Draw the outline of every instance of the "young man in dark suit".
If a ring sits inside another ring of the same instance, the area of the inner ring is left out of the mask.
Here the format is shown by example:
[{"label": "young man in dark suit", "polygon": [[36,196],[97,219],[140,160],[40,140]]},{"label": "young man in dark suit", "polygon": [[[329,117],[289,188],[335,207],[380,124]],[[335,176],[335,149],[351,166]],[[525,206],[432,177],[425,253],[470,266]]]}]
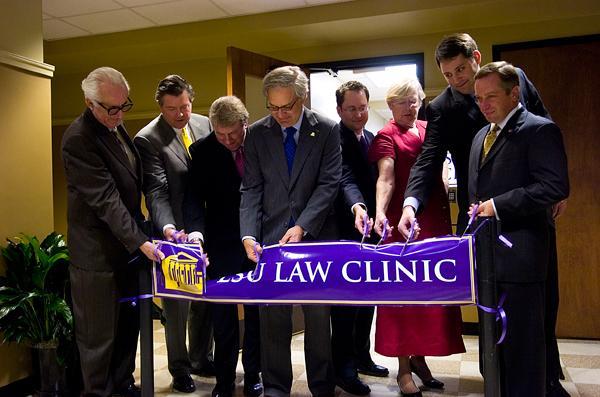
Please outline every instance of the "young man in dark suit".
[{"label": "young man in dark suit", "polygon": [[[336,91],[337,112],[341,119],[339,125],[342,153],[342,176],[339,193],[336,203],[336,214],[338,218],[341,239],[361,241],[364,224],[364,216],[371,220],[374,216],[375,200],[376,169],[368,162],[367,154],[368,149],[374,137],[372,133],[364,128],[368,120],[369,104],[369,92],[366,86],[357,81],[350,81],[341,85]],[[370,388],[358,378],[357,372],[372,376],[386,377],[389,373],[388,369],[373,362],[370,353],[370,334],[374,313],[374,306],[333,306],[331,310],[332,332],[332,354],[337,385],[347,392],[356,395],[365,395],[370,393]]]},{"label": "young man in dark suit", "polygon": [[[190,162],[189,147],[193,142],[203,140],[210,132],[210,124],[207,117],[192,113],[192,104],[195,94],[191,84],[178,75],[169,75],[160,81],[156,91],[155,98],[160,108],[161,113],[140,131],[134,138],[134,142],[141,156],[144,175],[144,193],[148,209],[157,235],[172,242],[178,229],[184,229],[183,203],[185,192],[189,182],[189,173]],[[207,303],[163,298],[163,312],[166,320],[165,327],[165,336],[168,359],[168,368],[173,380],[173,390],[190,394],[196,388],[190,373],[206,375],[215,375],[212,360],[212,329]],[[188,328],[189,350],[186,341],[186,328]]]},{"label": "young man in dark suit", "polygon": [[[332,209],[341,176],[340,136],[336,123],[304,107],[308,92],[308,78],[297,66],[284,66],[269,72],[262,81],[270,115],[252,124],[244,147],[246,159],[240,210],[240,231],[247,256],[253,261],[257,261],[254,251],[255,241],[266,245],[313,240],[336,239],[337,235],[335,218]],[[289,397],[293,378],[291,360],[292,305],[266,305],[260,307],[262,372],[265,396]],[[334,395],[335,382],[331,360],[330,325],[330,311],[328,306],[302,305],[305,322],[305,352],[308,386],[313,395],[322,397]]]},{"label": "young man in dark suit", "polygon": [[144,220],[141,210],[142,175],[140,158],[123,125],[123,114],[134,106],[129,97],[129,86],[121,72],[109,67],[102,67],[92,71],[81,83],[87,109],[67,128],[62,141],[62,153],[68,189],[68,227],[70,259],[70,274],[76,341],[79,350],[84,387],[82,396],[109,396],[115,394],[126,396],[139,396],[140,391],[134,384],[133,375],[139,329],[139,314],[136,307],[118,302],[121,298],[134,296],[138,293],[131,280],[137,280],[136,257],[153,260],[156,252],[159,256],[164,257],[142,232],[141,225]]},{"label": "young man in dark suit", "polygon": [[503,396],[545,396],[546,383],[545,336],[544,326],[545,284],[550,244],[547,220],[547,212],[550,207],[568,196],[569,190],[566,155],[560,129],[549,120],[530,113],[519,102],[519,79],[517,69],[505,62],[493,62],[482,67],[475,76],[475,95],[482,113],[491,124],[481,129],[474,138],[469,159],[469,200],[473,205],[478,203],[477,216],[497,217],[504,237],[512,243],[512,248],[498,242],[493,246],[498,294],[506,294],[504,308],[508,316],[507,337],[503,344],[499,345],[499,355]]},{"label": "young man in dark suit", "polygon": [[[197,230],[204,234],[206,251],[210,258],[210,265],[207,269],[209,280],[252,270],[255,265],[247,257],[240,239],[239,213],[241,180],[244,170],[244,142],[247,133],[248,113],[244,105],[236,96],[225,96],[214,101],[209,110],[209,117],[214,131],[204,140],[193,144],[190,148],[192,158],[191,175],[185,202],[186,229]],[[239,351],[239,322],[237,305],[209,303],[214,328],[215,350],[214,358],[217,383],[212,393],[212,397],[232,397]],[[244,305],[244,332],[242,358],[244,369],[244,394],[249,397],[258,397],[262,392],[260,377],[260,347],[258,306]]]},{"label": "young man in dark suit", "polygon": [[[450,152],[454,163],[457,181],[457,199],[459,210],[457,225],[457,233],[462,233],[466,227],[468,206],[467,183],[469,177],[468,160],[473,137],[487,122],[474,100],[474,77],[480,67],[482,56],[473,38],[465,33],[457,33],[445,37],[438,45],[435,52],[436,61],[449,86],[426,107],[428,125],[426,137],[420,154],[411,171],[405,195],[404,209],[398,228],[406,237],[412,220],[427,202],[434,177],[440,173],[448,151]],[[558,269],[556,249],[549,262],[546,289],[547,299],[546,312],[547,360],[547,387],[550,396],[562,397],[569,396],[559,382],[561,371],[558,347],[555,335],[556,320],[558,311]],[[516,68],[519,79],[519,101],[530,112],[539,116],[551,119],[536,89],[521,69]],[[566,200],[554,204],[548,211],[548,228],[555,245],[554,219],[561,215],[566,207]]]}]

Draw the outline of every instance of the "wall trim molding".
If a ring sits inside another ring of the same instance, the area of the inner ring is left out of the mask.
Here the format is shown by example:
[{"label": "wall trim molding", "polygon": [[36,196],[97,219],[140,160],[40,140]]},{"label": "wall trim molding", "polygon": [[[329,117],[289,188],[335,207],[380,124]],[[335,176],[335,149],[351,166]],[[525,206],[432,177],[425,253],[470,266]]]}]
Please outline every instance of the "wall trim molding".
[{"label": "wall trim molding", "polygon": [[29,58],[3,50],[0,50],[0,64],[11,66],[23,70],[45,77],[52,78],[55,70],[55,66]]}]

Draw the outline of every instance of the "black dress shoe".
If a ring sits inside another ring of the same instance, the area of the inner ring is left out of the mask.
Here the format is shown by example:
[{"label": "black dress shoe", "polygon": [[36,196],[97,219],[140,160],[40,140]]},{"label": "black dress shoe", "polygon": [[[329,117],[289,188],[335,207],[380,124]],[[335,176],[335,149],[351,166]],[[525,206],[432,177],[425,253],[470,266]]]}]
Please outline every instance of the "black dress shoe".
[{"label": "black dress shoe", "polygon": [[248,383],[244,382],[243,392],[245,396],[252,397],[256,397],[260,396],[263,392],[263,388],[262,383],[258,382],[259,383]]},{"label": "black dress shoe", "polygon": [[263,391],[263,388],[259,374],[246,374],[244,377],[244,383],[243,392],[245,396],[252,397],[257,397],[261,395]]},{"label": "black dress shoe", "polygon": [[217,384],[213,390],[212,391],[211,396],[214,397],[232,397],[235,388],[235,384],[233,382],[230,386],[225,386]]},{"label": "black dress shoe", "polygon": [[173,390],[175,390],[184,393],[191,393],[195,391],[196,387],[194,382],[190,375],[180,375],[173,378],[173,382],[172,386]]},{"label": "black dress shoe", "polygon": [[196,375],[204,377],[215,377],[216,375],[216,370],[213,362],[209,360],[204,366],[200,368],[196,368],[194,367],[190,368],[190,373]]},{"label": "black dress shoe", "polygon": [[114,394],[113,392],[113,397],[141,397],[141,389],[134,384],[133,383],[122,389],[118,389]]},{"label": "black dress shoe", "polygon": [[362,374],[370,376],[381,377],[387,377],[389,374],[389,370],[385,367],[376,364],[372,362],[370,363],[362,363],[357,366],[357,371]]},{"label": "black dress shoe", "polygon": [[557,379],[556,381],[552,381],[547,384],[546,391],[546,396],[549,397],[570,397],[570,395],[564,388]]},{"label": "black dress shoe", "polygon": [[337,378],[336,381],[337,386],[338,386],[345,391],[350,394],[361,396],[368,395],[371,391],[370,387],[364,383],[356,376],[355,377],[343,378]]},{"label": "black dress shoe", "polygon": [[401,390],[400,389],[400,393],[402,397],[423,397],[422,393],[420,390],[416,392],[411,393],[407,393]]},{"label": "black dress shoe", "polygon": [[[432,389],[444,389],[444,383],[438,380],[431,376],[430,371],[426,371],[413,364],[412,359],[410,362],[410,367],[411,371],[417,375],[425,387]],[[427,378],[426,373],[429,373],[429,378]]]}]

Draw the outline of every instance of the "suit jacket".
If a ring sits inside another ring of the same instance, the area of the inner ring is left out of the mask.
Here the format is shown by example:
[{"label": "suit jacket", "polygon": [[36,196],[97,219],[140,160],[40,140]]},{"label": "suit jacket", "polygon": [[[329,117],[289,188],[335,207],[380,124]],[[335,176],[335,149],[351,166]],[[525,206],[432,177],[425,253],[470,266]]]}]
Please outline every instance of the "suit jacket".
[{"label": "suit jacket", "polygon": [[214,131],[204,140],[193,144],[190,148],[191,158],[190,181],[185,200],[184,211],[185,226],[187,230],[197,230],[204,234],[205,247],[210,259],[211,264],[207,269],[209,277],[213,279],[252,269],[253,265],[248,259],[240,239],[239,211],[241,194],[240,192],[241,178],[238,173],[232,153],[224,146],[217,141]]},{"label": "suit jacket", "polygon": [[62,140],[62,153],[67,183],[68,225],[69,248],[72,265],[85,270],[104,271],[116,271],[125,267],[131,254],[146,241],[147,237],[140,228],[143,217],[140,206],[142,179],[140,157],[122,125],[117,130],[136,158],[136,170],[132,167],[117,137],[96,119],[90,110],[86,109],[67,129]]},{"label": "suit jacket", "polygon": [[[361,239],[361,234],[354,228],[354,217],[350,210],[353,205],[359,202],[363,203],[367,206],[367,210],[370,217],[374,217],[375,211],[375,187],[377,175],[375,165],[371,164],[362,152],[359,141],[357,139],[355,133],[340,122],[339,127],[341,140],[342,160],[342,174],[339,193],[336,203],[336,212],[338,219],[341,238],[346,239]],[[363,133],[369,147],[375,137],[370,131],[364,130]]]},{"label": "suit jacket", "polygon": [[[142,159],[142,166],[144,174],[144,181],[143,188],[146,204],[158,236],[162,236],[163,227],[167,224],[172,224],[179,229],[184,228],[183,205],[185,191],[189,178],[188,173],[190,165],[190,159],[182,143],[171,126],[159,115],[141,130],[137,134],[134,139],[134,144],[138,149]],[[190,133],[196,141],[203,140],[210,132],[210,124],[207,117],[196,114],[192,114],[188,123]]]},{"label": "suit jacket", "polygon": [[273,244],[279,241],[289,227],[290,217],[307,232],[307,238],[320,239],[329,239],[336,238],[336,224],[332,209],[341,177],[341,164],[340,137],[337,123],[310,110],[305,108],[291,174],[289,176],[283,144],[283,133],[280,125],[270,115],[249,126],[250,131],[245,143],[245,171],[241,190],[242,194],[240,209],[240,236],[252,236],[265,244]]},{"label": "suit jacket", "polygon": [[[467,190],[469,163],[469,155],[473,138],[478,131],[488,123],[471,96],[465,96],[449,86],[426,107],[427,128],[426,135],[421,152],[411,170],[405,197],[416,197],[420,203],[419,213],[424,208],[435,181],[442,171],[442,166],[449,150],[454,164],[458,187],[457,198],[459,209],[459,226],[466,227],[466,218],[469,205]],[[533,113],[543,117],[550,118],[536,89],[522,70],[517,68],[520,84],[520,101],[524,107]]]},{"label": "suit jacket", "polygon": [[509,120],[498,136],[484,162],[480,161],[484,139],[490,127],[483,127],[474,138],[469,160],[469,202],[484,201],[493,198],[499,221],[500,231],[514,246],[509,248],[499,243],[495,245],[496,273],[499,282],[532,282],[545,280],[548,257],[548,233],[546,211],[549,206],[567,197],[569,192],[569,186],[566,155],[560,129],[552,122],[547,119],[537,116],[521,107]]}]

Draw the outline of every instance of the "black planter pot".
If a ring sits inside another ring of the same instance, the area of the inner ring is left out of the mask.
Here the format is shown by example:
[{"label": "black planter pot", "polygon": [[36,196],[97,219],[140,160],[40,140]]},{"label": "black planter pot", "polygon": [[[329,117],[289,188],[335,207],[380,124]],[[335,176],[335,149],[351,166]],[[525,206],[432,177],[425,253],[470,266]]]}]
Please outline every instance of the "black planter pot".
[{"label": "black planter pot", "polygon": [[41,397],[61,397],[65,395],[65,370],[64,366],[60,364],[57,358],[57,347],[50,344],[51,345],[37,345],[33,347],[37,355],[39,382],[39,387],[36,391],[36,396]]}]

